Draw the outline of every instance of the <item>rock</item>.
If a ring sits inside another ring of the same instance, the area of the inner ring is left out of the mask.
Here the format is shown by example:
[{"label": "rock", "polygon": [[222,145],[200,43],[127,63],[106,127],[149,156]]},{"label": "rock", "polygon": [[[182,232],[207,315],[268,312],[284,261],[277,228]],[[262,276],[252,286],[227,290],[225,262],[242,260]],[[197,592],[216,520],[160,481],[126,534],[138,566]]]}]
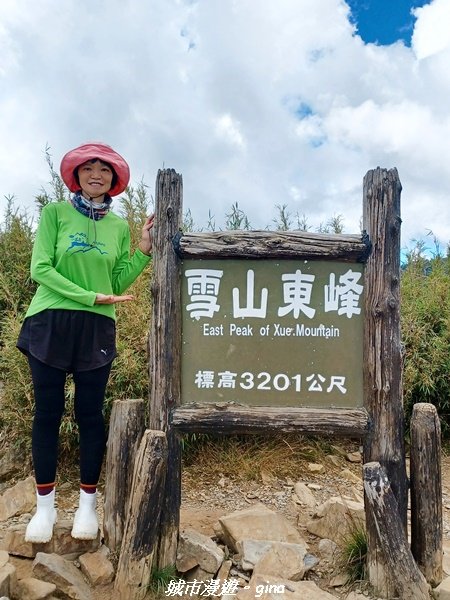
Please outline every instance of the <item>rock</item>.
[{"label": "rock", "polygon": [[253,576],[260,575],[269,575],[294,581],[298,581],[303,578],[307,570],[304,560],[307,553],[305,546],[297,544],[290,544],[279,542],[274,542],[256,564],[253,570]]},{"label": "rock", "polygon": [[348,581],[349,577],[347,573],[340,573],[331,578],[330,582],[330,586],[333,587],[341,587],[345,585]]},{"label": "rock", "polygon": [[351,593],[346,596],[345,600],[367,600],[367,596],[363,594],[358,592],[352,591]]},{"label": "rock", "polygon": [[313,494],[305,483],[301,482],[297,482],[294,486],[294,490],[297,497],[300,503],[304,506],[312,508],[316,506],[317,502]]},{"label": "rock", "polygon": [[334,559],[338,548],[337,544],[333,541],[329,539],[321,539],[318,545],[319,552],[322,558],[331,563]]},{"label": "rock", "polygon": [[433,591],[433,594],[436,599],[437,600],[450,600],[450,577],[446,577]]},{"label": "rock", "polygon": [[32,566],[33,573],[40,579],[55,584],[58,590],[57,595],[64,600],[92,600],[92,595],[90,589],[79,570],[70,562],[56,554],[47,554],[42,552],[38,552]]},{"label": "rock", "polygon": [[0,595],[5,596],[9,596],[11,590],[14,586],[16,582],[16,570],[14,566],[8,562],[0,570]]},{"label": "rock", "polygon": [[346,459],[350,462],[354,463],[358,463],[361,462],[362,458],[361,453],[358,451],[350,453],[348,453],[346,455]]},{"label": "rock", "polygon": [[72,559],[77,557],[86,552],[92,552],[98,550],[100,543],[100,531],[96,540],[77,540],[71,537],[72,521],[66,520],[55,523],[53,538],[47,544],[33,544],[25,541],[26,525],[19,525],[11,527],[6,534],[4,539],[3,544],[10,554],[17,556],[28,558],[34,558],[38,552],[43,552],[49,554],[55,553]]},{"label": "rock", "polygon": [[26,480],[20,481],[15,485],[4,492],[0,497],[0,521],[5,521],[12,517],[32,510],[36,503],[35,481],[33,477],[28,477]]},{"label": "rock", "polygon": [[229,560],[224,560],[218,572],[217,571],[216,579],[221,582],[227,580],[229,576],[231,568],[232,568],[233,564],[232,560],[227,559]]},{"label": "rock", "polygon": [[[300,544],[295,544],[262,540],[254,540],[250,539],[237,542],[237,546],[239,554],[239,559],[243,570],[248,571],[254,571],[266,555],[274,553],[280,555],[284,552],[291,555],[301,556],[302,569],[306,572],[307,568],[303,561],[307,554],[307,547],[306,543]],[[271,571],[264,571],[265,574],[279,574]],[[291,579],[287,577],[283,571],[283,578]],[[262,569],[259,566],[258,573]]]},{"label": "rock", "polygon": [[332,464],[338,467],[341,465],[341,461],[340,461],[339,457],[332,454],[328,454],[326,457]]},{"label": "rock", "polygon": [[218,531],[219,536],[230,549],[237,553],[237,541],[248,539],[275,541],[281,541],[298,544],[306,545],[299,531],[293,526],[281,515],[269,509],[260,503],[250,508],[234,512],[219,519],[220,531]]},{"label": "rock", "polygon": [[177,570],[183,573],[197,566],[210,574],[216,574],[224,559],[224,551],[210,538],[192,529],[186,529],[180,533],[177,551],[176,566]]},{"label": "rock", "polygon": [[352,487],[350,491],[352,498],[352,500],[356,501],[356,502],[364,504],[364,498],[363,494],[358,491],[355,487]]},{"label": "rock", "polygon": [[445,575],[450,576],[450,541],[444,539],[443,544],[443,570]]},{"label": "rock", "polygon": [[34,558],[36,551],[33,550],[33,546],[38,546],[25,542],[25,531],[26,527],[23,525],[15,525],[8,529],[3,540],[3,546],[10,554],[26,558]]},{"label": "rock", "polygon": [[273,542],[265,540],[244,539],[237,542],[236,545],[239,556],[239,561],[243,570],[248,571],[254,569],[255,565],[271,547]]},{"label": "rock", "polygon": [[110,584],[114,578],[114,568],[112,564],[100,549],[96,552],[82,554],[79,558],[80,567],[82,572],[93,586]]},{"label": "rock", "polygon": [[50,553],[56,553],[68,559],[72,560],[84,553],[89,552],[94,552],[99,549],[101,542],[99,529],[96,540],[79,540],[72,537],[71,533],[73,522],[72,520],[64,520],[56,524],[53,537],[49,544],[52,544]]},{"label": "rock", "polygon": [[305,573],[310,570],[314,568],[318,565],[320,561],[319,560],[316,556],[309,553],[307,553],[304,558],[304,564],[306,569]]},{"label": "rock", "polygon": [[276,477],[271,474],[270,472],[266,471],[262,468],[260,471],[261,478],[264,484],[268,484],[269,485],[276,482],[277,481]]},{"label": "rock", "polygon": [[187,582],[207,582],[211,580],[212,574],[198,566],[197,566],[192,569],[188,571],[183,574],[183,579]]},{"label": "rock", "polygon": [[326,470],[325,469],[324,465],[315,463],[309,463],[308,466],[308,470],[313,473],[322,473]]},{"label": "rock", "polygon": [[56,584],[45,582],[32,577],[27,577],[22,579],[18,580],[14,588],[14,597],[19,598],[22,600],[47,600],[56,590]]},{"label": "rock", "polygon": [[345,500],[341,497],[332,497],[319,507],[316,512],[315,517],[306,524],[307,530],[318,537],[330,539],[338,544],[342,544],[343,542],[356,528],[365,526],[365,521],[364,504],[349,500]]},{"label": "rock", "polygon": [[0,568],[1,568],[7,564],[9,560],[9,556],[8,552],[4,551],[5,550],[0,550]]},{"label": "rock", "polygon": [[19,449],[14,447],[8,448],[2,448],[0,454],[1,455],[0,462],[0,481],[3,481],[9,479],[14,475],[20,472],[24,469],[24,456],[23,452]]},{"label": "rock", "polygon": [[282,600],[287,597],[290,600],[336,600],[334,596],[322,590],[313,581],[303,581],[295,582],[271,576],[255,575],[251,580],[247,588],[239,591],[236,595],[230,597],[236,600],[255,600],[256,597],[260,600]]}]

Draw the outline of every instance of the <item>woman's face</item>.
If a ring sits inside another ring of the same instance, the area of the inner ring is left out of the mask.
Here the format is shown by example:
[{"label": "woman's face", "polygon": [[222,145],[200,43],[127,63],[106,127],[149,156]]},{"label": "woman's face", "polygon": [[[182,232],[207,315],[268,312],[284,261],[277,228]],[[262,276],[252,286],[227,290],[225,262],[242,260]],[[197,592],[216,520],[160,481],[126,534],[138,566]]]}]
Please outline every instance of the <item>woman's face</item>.
[{"label": "woman's face", "polygon": [[103,201],[104,195],[112,188],[113,173],[112,169],[106,164],[98,159],[90,160],[79,166],[77,171],[79,183],[84,197],[100,203]]}]

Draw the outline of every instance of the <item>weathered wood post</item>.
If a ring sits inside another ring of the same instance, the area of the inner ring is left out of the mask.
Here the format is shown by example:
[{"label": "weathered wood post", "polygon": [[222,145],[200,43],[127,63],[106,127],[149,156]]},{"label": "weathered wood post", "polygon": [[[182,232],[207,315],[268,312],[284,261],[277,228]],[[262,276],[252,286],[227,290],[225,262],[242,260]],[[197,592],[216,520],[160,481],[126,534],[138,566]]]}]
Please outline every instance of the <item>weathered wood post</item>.
[{"label": "weathered wood post", "polygon": [[167,434],[168,450],[168,458],[165,488],[161,512],[159,544],[156,563],[160,567],[175,564],[179,522],[179,513],[181,498],[181,447],[180,442],[170,422],[171,411],[180,404],[181,350],[181,308],[180,285],[180,260],[174,251],[173,240],[179,232],[182,221],[182,177],[172,169],[159,170],[156,182],[154,257],[152,294],[153,294],[153,305],[149,346],[149,366],[151,383],[149,425],[152,430],[163,430]]},{"label": "weathered wood post", "polygon": [[[406,532],[407,496],[407,482],[404,443],[404,424],[402,400],[402,362],[400,332],[400,204],[401,186],[396,168],[389,170],[377,168],[366,173],[363,184],[363,227],[370,239],[372,250],[366,265],[365,276],[365,289],[372,292],[365,295],[364,374],[364,392],[366,407],[372,422],[372,433],[366,437],[364,444],[364,463],[378,461],[385,470],[398,506],[398,514]],[[393,583],[389,576],[395,566],[384,563],[376,531],[376,525],[369,506],[366,514],[368,541],[368,566],[370,581],[378,591],[393,595]]]},{"label": "weathered wood post", "polygon": [[135,456],[145,429],[145,404],[143,399],[132,400],[115,401],[111,412],[106,461],[106,479],[104,501],[104,528],[105,542],[109,549],[113,551],[120,547],[126,520],[127,507],[132,481]]},{"label": "weathered wood post", "polygon": [[443,577],[442,561],[443,557],[442,489],[441,466],[441,431],[439,418],[435,406],[427,403],[416,403],[413,408],[411,423],[411,450],[410,469],[411,491],[411,543],[412,553],[427,581],[434,587],[440,583]]},{"label": "weathered wood post", "polygon": [[133,471],[133,476],[130,499],[114,587],[115,592],[119,594],[120,599],[135,600],[142,600],[148,596],[152,570],[154,566],[158,545],[158,527],[166,474],[167,460],[167,441],[164,432],[147,430],[143,436],[137,453]]},{"label": "weathered wood post", "polygon": [[385,471],[377,461],[363,465],[365,495],[380,544],[384,561],[395,569],[395,583],[399,600],[429,600],[429,587],[426,581],[415,562],[408,544],[406,534],[398,513],[398,506]]}]

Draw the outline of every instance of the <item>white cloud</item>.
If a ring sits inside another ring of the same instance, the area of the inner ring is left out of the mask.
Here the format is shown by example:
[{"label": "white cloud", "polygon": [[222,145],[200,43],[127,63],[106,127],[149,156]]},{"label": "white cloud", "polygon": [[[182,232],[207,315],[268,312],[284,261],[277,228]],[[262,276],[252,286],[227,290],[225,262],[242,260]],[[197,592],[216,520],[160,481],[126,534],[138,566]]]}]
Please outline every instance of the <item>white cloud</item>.
[{"label": "white cloud", "polygon": [[412,38],[412,46],[418,59],[423,59],[436,54],[450,47],[450,0],[435,0],[431,3],[419,8],[414,9],[413,13],[417,19],[417,21]]},{"label": "white cloud", "polygon": [[245,146],[245,141],[243,136],[240,131],[240,124],[233,119],[230,114],[224,114],[216,119],[216,125],[215,127],[217,135],[221,138],[228,141],[233,145],[243,149]]},{"label": "white cloud", "polygon": [[115,0],[92,2],[85,0],[3,0],[0,11],[0,89],[0,195],[15,193],[20,203],[32,207],[32,197],[49,178],[44,158],[45,145],[50,144],[56,167],[65,151],[86,140],[101,139],[112,145],[129,160],[135,182],[143,177],[152,189],[158,167],[172,167],[183,174],[185,210],[190,208],[198,225],[206,225],[209,209],[220,227],[232,203],[238,202],[254,227],[267,227],[276,215],[275,205],[287,204],[292,214],[306,214],[313,226],[342,213],[347,231],[358,231],[362,209],[362,181],[366,171],[377,166],[398,168],[403,187],[403,237],[406,242],[431,228],[445,244],[450,238],[450,171],[445,164],[450,148],[448,49],[442,41],[433,47],[433,23],[443,21],[450,1],[437,0],[418,10],[412,49],[399,43],[386,47],[364,44],[349,21],[349,9],[344,0],[229,0]]}]

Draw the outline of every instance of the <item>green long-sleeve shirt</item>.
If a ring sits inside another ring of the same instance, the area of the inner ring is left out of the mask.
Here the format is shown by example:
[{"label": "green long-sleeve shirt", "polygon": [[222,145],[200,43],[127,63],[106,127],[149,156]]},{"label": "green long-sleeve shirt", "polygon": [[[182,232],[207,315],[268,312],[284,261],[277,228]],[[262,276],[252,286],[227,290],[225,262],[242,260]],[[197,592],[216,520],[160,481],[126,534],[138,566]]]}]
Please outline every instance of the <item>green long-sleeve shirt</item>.
[{"label": "green long-sleeve shirt", "polygon": [[79,212],[68,201],[47,204],[43,209],[36,234],[31,263],[31,276],[39,285],[26,314],[27,317],[47,309],[85,310],[115,318],[115,305],[94,304],[97,293],[120,295],[131,285],[151,259],[137,248],[130,259],[130,236],[128,223],[110,211],[104,218],[95,222]]}]

